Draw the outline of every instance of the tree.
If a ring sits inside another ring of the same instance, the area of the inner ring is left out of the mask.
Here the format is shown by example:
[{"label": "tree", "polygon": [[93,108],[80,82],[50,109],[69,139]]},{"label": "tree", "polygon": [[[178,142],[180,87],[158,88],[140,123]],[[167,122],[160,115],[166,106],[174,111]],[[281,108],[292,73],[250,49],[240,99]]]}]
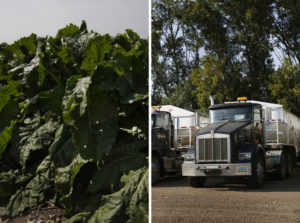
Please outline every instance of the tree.
[{"label": "tree", "polygon": [[[300,49],[300,17],[298,12],[300,8],[300,2],[296,0],[276,0],[272,1],[244,0],[206,0],[184,1],[154,0],[152,17],[153,31],[152,49],[153,53],[152,59],[153,65],[153,98],[156,103],[168,102],[169,104],[180,105],[190,108],[206,110],[209,100],[208,96],[212,94],[218,102],[234,99],[238,96],[246,96],[250,99],[273,102],[277,102],[280,97],[291,97],[290,93],[281,90],[281,96],[276,95],[275,83],[284,82],[281,77],[287,68],[296,70],[299,63]],[[289,58],[290,62],[288,64],[283,58]],[[283,62],[277,63],[276,56]],[[190,98],[183,97],[179,95],[189,95]],[[298,84],[299,79],[292,79]],[[285,104],[293,110],[292,105]],[[197,105],[193,104],[196,100]]]},{"label": "tree", "polygon": [[259,100],[267,97],[266,81],[271,73],[273,72],[271,54],[272,47],[269,42],[270,18],[270,5],[264,1],[252,1],[248,0],[243,2],[235,0],[227,1],[217,0],[213,1],[199,0],[195,2],[193,13],[190,22],[196,24],[202,35],[204,40],[204,46],[205,54],[219,58],[224,61],[224,69],[229,72],[232,80],[230,84],[232,88],[240,87],[245,89],[244,93],[250,98]]},{"label": "tree", "polygon": [[[165,0],[160,2],[155,0],[153,3],[153,7],[156,9],[153,13],[153,17],[152,24],[153,30],[152,34],[153,38],[152,43],[153,60],[153,64],[158,65],[158,66],[154,66],[153,73],[155,78],[160,81],[163,81],[162,87],[164,92],[168,97],[174,89],[176,85],[180,84],[181,79],[184,74],[184,69],[183,71],[180,65],[183,57],[182,48],[182,37],[180,33],[180,26],[179,22],[177,18],[177,11],[178,9],[175,1]],[[160,79],[161,76],[164,76],[165,81]],[[164,67],[159,66],[159,65],[163,65]]]},{"label": "tree", "polygon": [[234,99],[242,93],[240,88],[233,88],[231,84],[232,80],[232,76],[226,70],[225,59],[216,59],[211,56],[207,56],[202,59],[202,62],[200,67],[192,70],[191,76],[190,76],[192,83],[196,88],[193,93],[197,98],[198,105],[200,106],[200,111],[205,113],[208,109],[210,102],[209,96],[212,95],[216,103],[221,103],[224,101],[229,101]]},{"label": "tree", "polygon": [[[296,0],[275,0],[272,6],[272,17],[273,21],[272,28],[272,35],[274,39],[274,43],[280,52],[279,53],[283,58],[287,56],[292,60],[294,64],[299,64],[300,60],[300,16],[299,12],[300,8],[300,2]],[[282,60],[282,64],[285,62]]]},{"label": "tree", "polygon": [[192,34],[187,28],[183,22],[187,12],[186,9],[189,7],[190,1],[156,0],[152,1],[152,66],[152,75],[153,85],[152,87],[153,103],[158,104],[162,103],[162,99],[165,98],[172,97],[178,87],[183,87],[185,82],[188,78],[193,62],[190,60],[194,57],[189,53],[194,51],[189,50],[192,45],[192,39],[187,36]]},{"label": "tree", "polygon": [[194,92],[196,89],[194,85],[193,86],[190,79],[183,82],[185,83],[182,85],[178,85],[175,90],[173,94],[169,97],[165,98],[162,98],[161,103],[165,105],[170,104],[178,107],[183,108],[190,110],[197,110],[199,107],[195,95],[194,97]]},{"label": "tree", "polygon": [[271,92],[272,99],[277,103],[282,104],[285,108],[289,110],[296,115],[300,116],[300,64],[294,65],[293,66],[291,58],[285,58],[283,66],[273,73],[271,80],[268,86]]}]

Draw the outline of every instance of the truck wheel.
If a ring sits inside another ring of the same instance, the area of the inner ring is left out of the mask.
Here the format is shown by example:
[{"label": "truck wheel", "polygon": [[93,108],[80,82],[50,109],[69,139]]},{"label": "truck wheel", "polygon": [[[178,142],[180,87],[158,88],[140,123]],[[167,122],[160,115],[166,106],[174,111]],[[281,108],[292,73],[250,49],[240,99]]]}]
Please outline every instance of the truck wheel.
[{"label": "truck wheel", "polygon": [[293,167],[293,161],[291,153],[287,153],[287,157],[286,155],[287,159],[287,169],[286,176],[289,177],[291,176]]},{"label": "truck wheel", "polygon": [[160,164],[157,158],[156,157],[152,157],[152,185],[156,184],[158,181],[160,177]]},{"label": "truck wheel", "polygon": [[277,178],[280,180],[284,180],[286,178],[287,172],[287,157],[285,152],[282,152],[280,159],[280,163],[277,168]]},{"label": "truck wheel", "polygon": [[248,179],[248,185],[249,187],[258,188],[262,186],[263,184],[264,179],[265,175],[265,171],[264,158],[262,155],[258,155],[255,162],[253,163],[252,168],[252,174]]},{"label": "truck wheel", "polygon": [[206,179],[206,177],[188,177],[187,176],[188,182],[190,185],[191,186],[195,188],[196,188],[204,186]]}]

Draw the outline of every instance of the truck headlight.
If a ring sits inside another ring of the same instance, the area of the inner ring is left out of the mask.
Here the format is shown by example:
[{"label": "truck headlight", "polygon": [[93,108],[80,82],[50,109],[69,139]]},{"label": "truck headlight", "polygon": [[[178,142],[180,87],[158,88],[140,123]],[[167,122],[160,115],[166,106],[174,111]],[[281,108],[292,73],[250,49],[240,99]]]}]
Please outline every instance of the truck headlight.
[{"label": "truck headlight", "polygon": [[184,156],[184,161],[194,161],[195,159],[195,154],[191,153],[186,153]]},{"label": "truck headlight", "polygon": [[250,160],[251,158],[251,152],[243,152],[239,153],[239,160]]}]

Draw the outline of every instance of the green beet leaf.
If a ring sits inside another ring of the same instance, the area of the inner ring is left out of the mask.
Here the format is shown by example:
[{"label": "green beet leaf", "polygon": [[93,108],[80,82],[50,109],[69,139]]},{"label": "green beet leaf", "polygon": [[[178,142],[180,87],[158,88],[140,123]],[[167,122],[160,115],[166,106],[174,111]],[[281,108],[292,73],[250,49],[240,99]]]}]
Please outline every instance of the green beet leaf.
[{"label": "green beet leaf", "polygon": [[0,217],[5,220],[25,213],[32,208],[45,202],[54,202],[57,206],[62,207],[69,222],[148,222],[148,164],[147,160],[148,110],[148,63],[148,43],[131,30],[113,37],[107,34],[103,35],[88,31],[86,23],[83,21],[80,27],[72,24],[58,31],[57,36],[42,38],[34,34],[16,41],[12,44],[0,44]]}]

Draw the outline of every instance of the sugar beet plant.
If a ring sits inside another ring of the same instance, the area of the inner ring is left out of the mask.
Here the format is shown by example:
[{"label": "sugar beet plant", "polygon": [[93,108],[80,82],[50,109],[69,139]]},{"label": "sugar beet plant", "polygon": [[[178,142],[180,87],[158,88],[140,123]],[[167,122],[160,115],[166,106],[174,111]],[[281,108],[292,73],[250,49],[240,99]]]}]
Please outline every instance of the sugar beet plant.
[{"label": "sugar beet plant", "polygon": [[84,21],[80,27],[71,24],[57,32],[56,37],[40,38],[33,34],[10,44],[0,44],[0,216],[6,218],[16,216],[45,201],[54,202],[65,209],[65,215],[69,218],[68,222],[148,222],[148,194],[147,141],[148,117],[147,112],[148,96],[147,79],[148,43],[131,30],[113,37],[88,31]]}]

